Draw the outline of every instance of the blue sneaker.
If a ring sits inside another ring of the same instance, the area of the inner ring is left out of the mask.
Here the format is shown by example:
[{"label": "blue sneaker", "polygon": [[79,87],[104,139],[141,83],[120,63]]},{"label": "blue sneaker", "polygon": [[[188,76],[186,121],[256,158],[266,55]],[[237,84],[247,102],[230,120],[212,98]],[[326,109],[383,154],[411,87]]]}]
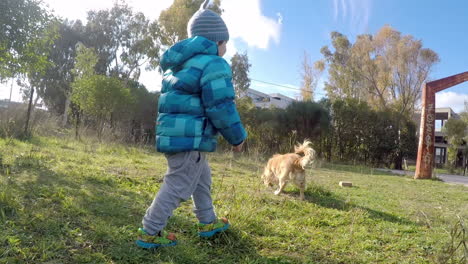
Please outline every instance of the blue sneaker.
[{"label": "blue sneaker", "polygon": [[230,225],[228,219],[223,217],[216,220],[212,223],[208,224],[198,223],[198,228],[199,232],[198,233],[200,237],[207,237],[205,238],[211,237],[217,233],[218,233],[222,232],[228,229]]},{"label": "blue sneaker", "polygon": [[139,247],[149,249],[163,247],[173,246],[177,244],[176,236],[172,233],[168,233],[164,231],[162,231],[158,234],[154,235],[149,235],[144,228],[139,228],[138,231],[138,239],[136,243]]}]

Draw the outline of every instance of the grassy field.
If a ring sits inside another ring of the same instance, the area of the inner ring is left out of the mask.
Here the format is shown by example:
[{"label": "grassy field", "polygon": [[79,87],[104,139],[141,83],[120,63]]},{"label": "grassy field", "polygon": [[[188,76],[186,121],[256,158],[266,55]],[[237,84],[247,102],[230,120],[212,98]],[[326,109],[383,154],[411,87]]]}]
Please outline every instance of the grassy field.
[{"label": "grassy field", "polygon": [[[435,168],[436,175],[437,174],[443,174],[454,175],[458,175],[463,176],[463,168],[459,167],[451,171],[450,169],[446,168]],[[410,165],[412,166],[408,166],[408,170],[413,172],[416,170],[416,166],[414,165]],[[468,175],[467,176],[468,178]]]},{"label": "grassy field", "polygon": [[[26,142],[0,139],[0,263],[252,263],[464,263],[463,257],[468,254],[459,243],[468,241],[462,233],[460,222],[468,220],[468,188],[430,180],[418,181],[405,177],[392,176],[361,167],[323,165],[308,171],[309,184],[306,193],[306,201],[299,201],[296,187],[289,186],[284,195],[276,196],[262,185],[259,177],[265,158],[241,156],[234,158],[229,154],[210,154],[213,178],[213,194],[218,215],[229,217],[233,228],[213,239],[201,239],[196,236],[196,220],[191,210],[191,201],[186,201],[174,214],[166,228],[178,235],[179,243],[176,247],[153,251],[138,249],[134,243],[136,230],[146,209],[160,186],[166,167],[165,158],[150,148],[140,148],[52,138],[34,138]],[[337,185],[340,180],[353,181],[354,188],[342,188]]]}]

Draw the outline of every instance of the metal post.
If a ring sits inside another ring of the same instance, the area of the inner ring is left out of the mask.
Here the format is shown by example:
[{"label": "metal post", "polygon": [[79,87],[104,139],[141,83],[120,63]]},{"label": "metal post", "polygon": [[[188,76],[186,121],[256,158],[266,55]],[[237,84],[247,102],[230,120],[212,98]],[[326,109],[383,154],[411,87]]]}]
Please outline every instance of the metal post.
[{"label": "metal post", "polygon": [[435,125],[435,93],[426,83],[423,87],[422,100],[422,107],[420,129],[418,152],[415,176],[413,177],[416,179],[428,179],[432,177],[432,173],[434,158],[434,147],[435,135],[434,131]]},{"label": "metal post", "polygon": [[422,98],[422,106],[418,153],[415,176],[413,177],[416,179],[430,179],[432,175],[434,160],[435,123],[435,93],[446,89],[463,82],[468,81],[468,72],[458,74],[448,77],[427,83],[423,85]]}]

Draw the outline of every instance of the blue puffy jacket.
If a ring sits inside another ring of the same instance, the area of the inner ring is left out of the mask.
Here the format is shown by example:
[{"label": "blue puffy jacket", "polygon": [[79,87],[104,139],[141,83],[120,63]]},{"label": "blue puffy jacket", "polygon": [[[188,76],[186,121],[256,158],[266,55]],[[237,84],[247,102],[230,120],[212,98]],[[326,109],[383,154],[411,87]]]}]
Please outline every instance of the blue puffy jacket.
[{"label": "blue puffy jacket", "polygon": [[243,142],[247,136],[246,132],[242,124],[234,102],[235,95],[232,83],[232,74],[229,64],[221,57],[217,56],[218,48],[216,43],[205,38],[197,36],[180,42],[174,45],[163,54],[160,64],[164,72],[161,93],[159,100],[157,125],[156,126],[156,145],[158,152],[171,153],[195,150],[206,152],[211,152],[216,150],[218,131],[231,145],[237,145]]}]

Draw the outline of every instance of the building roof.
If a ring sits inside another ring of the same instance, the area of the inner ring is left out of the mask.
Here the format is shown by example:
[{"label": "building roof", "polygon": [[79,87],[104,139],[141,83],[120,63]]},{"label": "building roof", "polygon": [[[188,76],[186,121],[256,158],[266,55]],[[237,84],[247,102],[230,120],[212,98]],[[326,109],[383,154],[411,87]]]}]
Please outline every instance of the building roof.
[{"label": "building roof", "polygon": [[[439,108],[435,108],[436,113],[451,113],[453,115],[459,115],[454,111],[453,110],[453,109],[449,107],[443,107]],[[421,111],[422,110],[416,110],[415,113],[419,113],[420,115]]]},{"label": "building roof", "polygon": [[295,101],[296,100],[292,98],[279,93],[273,93],[268,95],[272,96],[270,97],[276,98],[274,97],[287,100],[291,101]]},{"label": "building roof", "polygon": [[[436,120],[446,120],[451,118],[460,119],[460,116],[449,107],[445,107],[443,108],[436,108],[435,111],[436,114],[435,117]],[[416,110],[418,111],[415,111],[413,119],[419,123],[419,121],[421,114],[421,110]]]},{"label": "building roof", "polygon": [[243,94],[243,96],[247,96],[253,99],[254,104],[258,107],[270,107],[272,106],[281,108],[285,108],[294,101],[296,100],[282,94],[278,93],[267,94],[254,89],[252,89],[248,88]]},{"label": "building roof", "polygon": [[247,92],[254,93],[254,94],[265,97],[277,97],[283,99],[294,101],[296,100],[292,98],[287,96],[280,93],[275,93],[267,94],[251,88],[250,88],[245,91]]},{"label": "building roof", "polygon": [[257,94],[255,95],[261,96],[268,97],[269,95],[265,93],[263,93],[259,91],[254,89],[249,88],[244,92],[248,93],[246,92]]}]

